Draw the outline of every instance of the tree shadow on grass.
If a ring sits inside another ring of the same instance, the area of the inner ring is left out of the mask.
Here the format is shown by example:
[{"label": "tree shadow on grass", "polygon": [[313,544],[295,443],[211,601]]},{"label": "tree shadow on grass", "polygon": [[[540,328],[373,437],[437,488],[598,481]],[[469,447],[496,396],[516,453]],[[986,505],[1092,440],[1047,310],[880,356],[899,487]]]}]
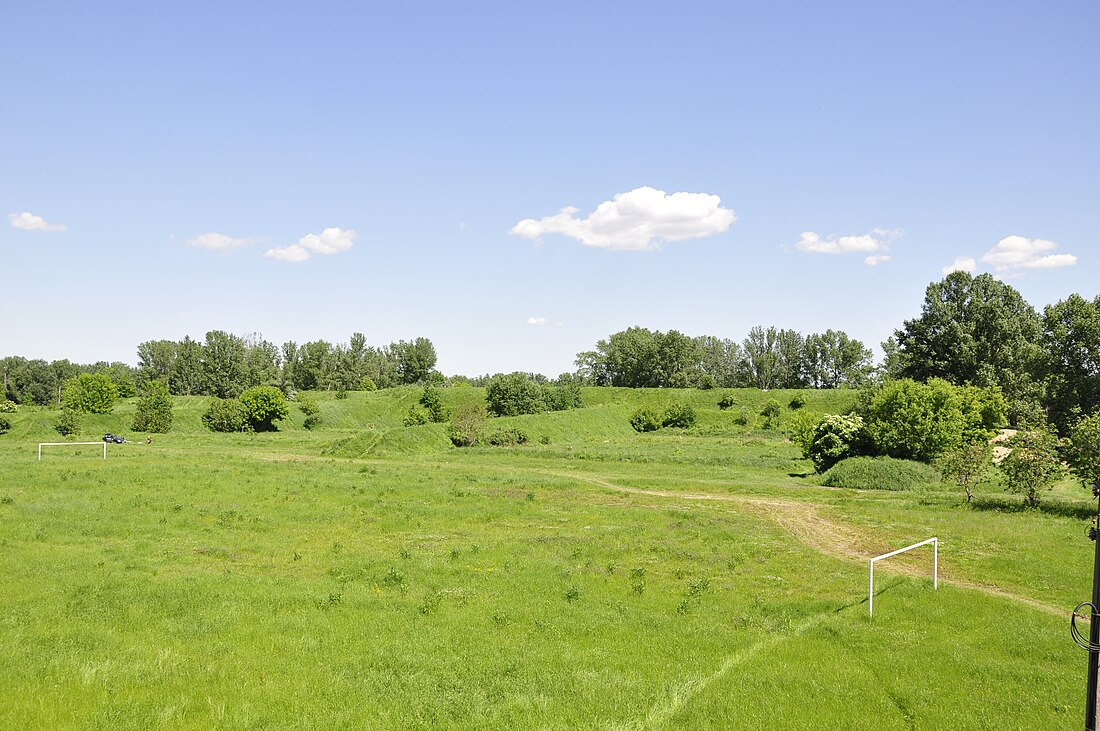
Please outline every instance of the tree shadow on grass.
[{"label": "tree shadow on grass", "polygon": [[1095,504],[1084,502],[1072,502],[1055,499],[1041,500],[1038,506],[1034,508],[1030,507],[1022,497],[1014,498],[999,497],[976,497],[968,504],[974,510],[1010,513],[1039,512],[1061,517],[1084,520],[1088,520],[1097,515],[1097,508]]}]

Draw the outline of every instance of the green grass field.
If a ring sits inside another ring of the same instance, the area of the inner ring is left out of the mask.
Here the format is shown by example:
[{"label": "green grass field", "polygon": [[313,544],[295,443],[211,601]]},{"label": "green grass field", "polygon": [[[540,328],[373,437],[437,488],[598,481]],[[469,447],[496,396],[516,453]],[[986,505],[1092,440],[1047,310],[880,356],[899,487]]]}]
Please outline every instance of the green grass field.
[{"label": "green grass field", "polygon": [[[50,426],[56,412],[22,409],[0,441],[0,723],[3,728],[950,729],[1057,729],[1079,727],[1083,716],[1086,656],[1068,638],[1068,611],[1090,595],[1092,544],[1083,536],[1094,504],[1082,488],[1068,481],[1046,496],[1041,510],[1019,510],[1021,499],[986,484],[975,507],[945,484],[898,491],[824,488],[783,433],[733,424],[734,412],[718,410],[719,392],[585,389],[586,409],[500,420],[527,431],[531,443],[517,447],[453,449],[440,425],[400,426],[419,389],[398,389],[337,399],[319,394],[323,427],[306,432],[298,408],[275,434],[209,434],[199,424],[207,399],[177,399],[174,430],[147,443],[129,430],[133,403],[85,421],[83,441],[114,431],[142,441],[110,447],[107,461],[96,447],[52,448],[37,462],[36,443],[59,440]],[[636,434],[627,421],[638,405],[687,399],[700,413],[694,429]],[[875,618],[867,617],[867,557],[935,535],[940,538],[941,588],[933,592],[927,548],[876,566]],[[805,410],[821,413],[846,409],[854,393],[808,391]],[[738,391],[735,398],[755,415],[769,397],[785,406],[795,392]],[[448,405],[484,396],[480,388],[445,389]]]}]

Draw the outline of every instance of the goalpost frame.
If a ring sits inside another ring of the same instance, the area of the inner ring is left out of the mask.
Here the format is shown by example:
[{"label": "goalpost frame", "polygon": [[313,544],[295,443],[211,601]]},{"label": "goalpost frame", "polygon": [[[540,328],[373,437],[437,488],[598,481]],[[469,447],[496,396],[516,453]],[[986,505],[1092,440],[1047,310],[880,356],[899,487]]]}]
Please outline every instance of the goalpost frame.
[{"label": "goalpost frame", "polygon": [[875,562],[929,544],[933,544],[933,575],[934,589],[938,589],[938,537],[933,537],[928,539],[894,551],[878,556],[871,558],[869,564],[869,616],[873,616],[874,574],[874,570]]},{"label": "goalpost frame", "polygon": [[38,461],[42,461],[42,448],[46,446],[67,446],[90,445],[95,445],[102,444],[103,448],[103,459],[107,459],[107,441],[101,442],[76,442],[54,443],[38,443]]}]

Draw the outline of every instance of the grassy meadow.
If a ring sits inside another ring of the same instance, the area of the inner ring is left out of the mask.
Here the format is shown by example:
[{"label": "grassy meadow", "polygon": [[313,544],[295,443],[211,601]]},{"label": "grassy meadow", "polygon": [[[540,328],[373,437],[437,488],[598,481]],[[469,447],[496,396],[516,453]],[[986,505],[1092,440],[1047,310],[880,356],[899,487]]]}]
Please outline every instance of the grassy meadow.
[{"label": "grassy meadow", "polygon": [[[757,415],[770,397],[784,405],[783,421],[798,417],[785,406],[795,392],[735,391],[740,406],[723,411],[715,405],[723,392],[585,389],[583,410],[493,420],[525,431],[531,441],[515,447],[452,448],[442,425],[401,426],[421,391],[412,388],[317,398],[324,422],[308,432],[296,406],[277,434],[212,434],[200,426],[206,398],[176,398],[174,430],[147,443],[130,429],[134,402],[122,402],[110,416],[86,417],[80,441],[94,441],[110,430],[136,441],[107,447],[50,447],[38,463],[37,442],[61,441],[51,427],[57,412],[21,408],[0,450],[0,728],[710,729],[1056,729],[1078,727],[1084,714],[1086,656],[1068,637],[1068,612],[1091,593],[1092,544],[1083,536],[1095,504],[1083,488],[1066,480],[1031,511],[992,483],[980,486],[974,506],[946,483],[901,490],[824,487],[781,429],[764,430]],[[692,429],[636,434],[627,421],[636,407],[677,401],[691,402],[700,417]],[[867,558],[934,535],[940,537],[940,589],[933,592],[929,548],[876,565],[875,617],[867,613]],[[806,391],[805,413],[839,412],[851,405],[854,393]],[[482,389],[454,388],[442,392],[449,405],[483,397]],[[751,423],[735,423],[743,405]]]}]

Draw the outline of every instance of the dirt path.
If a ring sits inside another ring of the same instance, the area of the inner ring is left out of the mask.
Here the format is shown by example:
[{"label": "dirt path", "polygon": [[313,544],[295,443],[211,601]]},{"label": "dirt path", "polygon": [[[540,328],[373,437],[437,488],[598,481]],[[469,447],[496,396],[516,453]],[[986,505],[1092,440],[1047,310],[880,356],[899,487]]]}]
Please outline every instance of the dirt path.
[{"label": "dirt path", "polygon": [[[730,494],[687,493],[661,490],[651,490],[621,485],[599,477],[572,472],[541,471],[537,473],[586,482],[617,492],[649,497],[695,501],[730,503],[742,506],[763,517],[772,520],[812,549],[841,560],[867,562],[874,554],[882,552],[882,545],[872,548],[869,539],[851,527],[831,520],[822,514],[819,506],[787,500]],[[989,595],[1021,603],[1059,617],[1067,617],[1066,611],[1043,602],[990,585],[951,577],[940,580],[959,587],[980,591]],[[903,563],[894,563],[880,568],[883,572],[920,577],[927,576],[927,569],[916,569]]]}]

